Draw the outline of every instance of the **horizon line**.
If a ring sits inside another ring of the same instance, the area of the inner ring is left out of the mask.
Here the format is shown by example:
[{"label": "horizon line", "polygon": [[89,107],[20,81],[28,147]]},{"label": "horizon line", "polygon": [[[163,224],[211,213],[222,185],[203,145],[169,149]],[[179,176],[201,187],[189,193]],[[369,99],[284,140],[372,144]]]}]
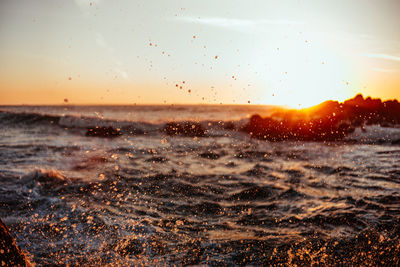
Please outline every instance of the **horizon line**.
[{"label": "horizon line", "polygon": [[[97,104],[93,103],[76,103],[78,104],[70,103],[64,103],[42,104],[31,104],[27,103],[13,104],[4,104],[0,103],[0,107],[21,106],[53,106],[62,107],[85,106],[196,106],[194,105],[201,106],[218,106],[222,105],[231,106],[268,106],[286,108],[294,108],[287,105],[271,104],[249,103],[101,103]],[[373,97],[369,95],[365,96],[361,93],[357,93],[353,95],[355,96],[343,100],[343,102],[347,100],[352,99],[359,95],[360,95],[365,99],[369,98],[374,99],[380,99],[382,102],[387,101],[391,101],[395,100],[400,101],[400,98],[389,98]],[[334,101],[341,102],[340,100],[334,99],[328,99],[312,106],[318,105],[327,101]],[[295,108],[295,109],[302,108],[306,108],[301,106]]]}]

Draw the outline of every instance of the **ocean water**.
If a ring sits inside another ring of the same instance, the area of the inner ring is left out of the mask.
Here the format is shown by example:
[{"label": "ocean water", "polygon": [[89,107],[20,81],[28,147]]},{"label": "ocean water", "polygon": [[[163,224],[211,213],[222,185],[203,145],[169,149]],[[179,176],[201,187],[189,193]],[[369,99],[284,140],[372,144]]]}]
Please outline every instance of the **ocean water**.
[{"label": "ocean water", "polygon": [[[384,128],[377,126],[368,126],[355,132],[340,142],[271,142],[254,139],[240,130],[252,114],[269,115],[275,110],[271,106],[198,106],[30,106],[0,107],[0,217],[8,225],[18,244],[38,266],[57,265],[233,265],[308,265],[318,264],[398,265],[400,250],[400,146],[392,142],[400,139],[400,127]],[[172,121],[191,121],[199,123],[206,131],[206,137],[188,136],[169,136],[162,130],[165,124]],[[122,135],[114,138],[86,137],[87,128],[95,126],[110,126],[121,130]]]}]

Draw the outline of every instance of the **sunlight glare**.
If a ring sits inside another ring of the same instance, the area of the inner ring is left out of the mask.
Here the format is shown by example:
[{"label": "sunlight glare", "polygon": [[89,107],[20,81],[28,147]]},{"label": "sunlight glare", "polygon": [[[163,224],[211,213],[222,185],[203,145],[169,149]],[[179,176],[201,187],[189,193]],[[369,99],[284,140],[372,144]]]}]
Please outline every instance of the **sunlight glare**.
[{"label": "sunlight glare", "polygon": [[276,68],[273,72],[270,82],[272,87],[272,94],[265,97],[265,102],[272,102],[277,105],[288,106],[292,108],[306,108],[330,99],[342,101],[352,96],[352,91],[346,81],[346,77],[351,77],[348,64],[338,53],[331,49],[314,44],[309,46],[289,46],[280,50],[284,51],[280,55],[274,58]]}]

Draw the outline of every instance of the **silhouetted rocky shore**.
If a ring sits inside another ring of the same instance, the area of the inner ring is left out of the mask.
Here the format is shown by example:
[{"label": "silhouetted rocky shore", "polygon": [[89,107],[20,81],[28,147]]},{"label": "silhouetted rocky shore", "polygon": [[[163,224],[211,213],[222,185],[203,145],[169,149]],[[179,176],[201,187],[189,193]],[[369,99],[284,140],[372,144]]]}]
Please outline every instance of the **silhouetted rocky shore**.
[{"label": "silhouetted rocky shore", "polygon": [[354,132],[355,128],[367,125],[379,125],[383,127],[392,127],[400,124],[400,103],[396,100],[383,101],[380,99],[373,99],[369,97],[365,99],[360,94],[352,98],[341,103],[337,101],[327,101],[308,109],[284,111],[277,113],[270,117],[263,118],[258,115],[253,115],[248,123],[241,129],[256,138],[272,141],[292,140],[307,141],[330,141],[341,140],[350,133]]}]

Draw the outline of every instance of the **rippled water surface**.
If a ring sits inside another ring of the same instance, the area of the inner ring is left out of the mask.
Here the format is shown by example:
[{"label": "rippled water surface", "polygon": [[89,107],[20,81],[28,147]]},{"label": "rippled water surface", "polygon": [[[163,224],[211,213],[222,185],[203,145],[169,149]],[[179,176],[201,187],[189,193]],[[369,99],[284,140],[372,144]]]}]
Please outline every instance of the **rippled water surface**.
[{"label": "rippled water surface", "polygon": [[[58,264],[105,265],[129,264],[164,265],[216,264],[239,265],[244,264],[261,265],[270,264],[297,265],[349,263],[367,265],[399,265],[400,171],[400,146],[372,140],[377,134],[396,138],[400,135],[399,128],[368,128],[350,142],[272,142],[256,140],[237,130],[251,113],[268,112],[268,108],[254,108],[215,106],[205,107],[187,106],[169,108],[168,112],[159,107],[147,106],[144,110],[134,107],[35,107],[3,107],[0,116],[0,216],[10,228],[21,248],[30,254],[33,262],[39,265]],[[160,129],[165,121],[196,119],[207,129],[207,137],[166,136]],[[141,128],[140,134],[133,133],[110,139],[85,136],[86,127],[95,124],[124,128],[130,125]]]}]

